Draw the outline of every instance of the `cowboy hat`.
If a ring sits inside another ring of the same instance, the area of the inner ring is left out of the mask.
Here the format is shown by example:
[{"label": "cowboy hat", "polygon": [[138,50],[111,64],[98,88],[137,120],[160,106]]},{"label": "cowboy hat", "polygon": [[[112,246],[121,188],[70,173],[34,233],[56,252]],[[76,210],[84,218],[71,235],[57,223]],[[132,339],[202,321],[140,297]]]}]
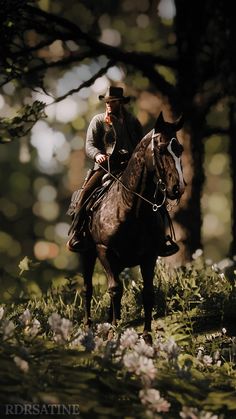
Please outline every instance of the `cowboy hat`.
[{"label": "cowboy hat", "polygon": [[124,88],[111,86],[107,91],[105,95],[99,95],[99,100],[101,100],[105,102],[110,101],[120,100],[121,101],[124,103],[128,103],[130,101],[130,97],[128,95],[127,97],[123,96],[123,89]]}]

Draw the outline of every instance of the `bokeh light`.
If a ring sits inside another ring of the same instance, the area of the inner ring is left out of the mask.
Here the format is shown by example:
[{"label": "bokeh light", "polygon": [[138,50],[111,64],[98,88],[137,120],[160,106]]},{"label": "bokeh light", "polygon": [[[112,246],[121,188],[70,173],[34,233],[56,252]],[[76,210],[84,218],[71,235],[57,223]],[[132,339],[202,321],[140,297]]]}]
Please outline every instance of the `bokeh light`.
[{"label": "bokeh light", "polygon": [[204,248],[206,255],[214,261],[216,261],[223,256],[227,255],[231,241],[231,212],[230,199],[232,187],[231,179],[229,170],[229,158],[226,153],[228,145],[228,141],[225,137],[213,136],[206,140],[205,141],[205,160],[204,164],[205,176],[205,183],[201,202],[202,206],[203,218],[202,233]]},{"label": "bokeh light", "polygon": [[116,47],[114,46],[119,46],[121,42],[121,37],[120,33],[116,30],[109,28],[102,30],[102,35],[100,39],[100,41],[104,43]]},{"label": "bokeh light", "polygon": [[169,20],[173,19],[176,13],[176,9],[175,7],[174,0],[161,0],[158,5],[158,13],[161,18]]},{"label": "bokeh light", "polygon": [[33,206],[33,210],[34,214],[38,216],[43,218],[48,221],[54,221],[58,216],[60,212],[60,208],[57,202],[43,202],[45,203],[40,202],[36,202]]},{"label": "bokeh light", "polygon": [[5,104],[5,100],[3,96],[1,94],[0,96],[0,109],[2,109],[3,108]]},{"label": "bokeh light", "polygon": [[55,243],[51,242],[41,241],[37,241],[34,246],[34,253],[36,258],[40,260],[54,259],[55,258],[58,256],[59,250],[58,246]]},{"label": "bokeh light", "polygon": [[34,126],[32,130],[31,137],[31,142],[33,146],[37,148],[39,160],[44,164],[50,166],[53,155],[56,150],[64,144],[66,140],[64,134],[61,132],[53,130],[45,121],[38,121]]}]

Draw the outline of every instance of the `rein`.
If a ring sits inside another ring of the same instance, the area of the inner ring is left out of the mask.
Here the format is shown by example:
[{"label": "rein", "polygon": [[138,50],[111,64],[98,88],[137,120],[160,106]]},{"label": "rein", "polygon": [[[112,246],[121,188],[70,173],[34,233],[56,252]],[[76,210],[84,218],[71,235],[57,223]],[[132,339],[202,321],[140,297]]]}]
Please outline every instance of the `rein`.
[{"label": "rein", "polygon": [[[162,202],[159,204],[153,202],[149,200],[140,194],[126,187],[123,182],[110,171],[110,167],[109,158],[108,159],[108,169],[98,163],[97,163],[100,168],[101,168],[114,179],[114,180],[119,182],[126,191],[138,197],[152,206],[152,210],[155,212],[164,205],[165,202],[167,198],[166,195],[166,187],[164,183],[160,177],[156,185],[156,190],[154,196],[157,196],[158,186],[161,192],[162,192],[163,196]],[[154,168],[155,166],[154,145],[154,137],[156,136],[153,130],[152,139],[151,137],[152,145],[153,158],[154,164]]]},{"label": "rein", "polygon": [[[152,206],[152,210],[155,212],[164,205],[164,204],[166,200],[166,187],[161,179],[158,180],[159,186],[163,195],[163,199],[160,205],[157,204],[152,202],[138,193],[127,188],[122,181],[108,170],[98,163],[97,163],[99,167],[103,169],[110,176],[116,181],[118,181],[122,186],[122,187],[130,193],[132,193]],[[169,212],[172,208],[173,207],[169,207],[169,203],[166,207],[166,212],[167,220],[169,225],[170,233],[172,239],[176,240],[176,238],[173,223],[169,214]],[[156,195],[158,187],[158,183],[156,188],[155,195]],[[108,163],[108,167],[110,166]],[[109,163],[109,158],[108,161]]]},{"label": "rein", "polygon": [[161,190],[161,191],[163,194],[163,199],[161,203],[162,204],[156,204],[144,197],[140,194],[126,187],[122,181],[108,170],[98,163],[97,163],[100,168],[101,168],[114,179],[114,180],[119,182],[126,191],[135,195],[146,202],[152,206],[152,210],[155,212],[160,208],[161,208],[166,200],[166,188],[164,184],[160,178],[158,182]]}]

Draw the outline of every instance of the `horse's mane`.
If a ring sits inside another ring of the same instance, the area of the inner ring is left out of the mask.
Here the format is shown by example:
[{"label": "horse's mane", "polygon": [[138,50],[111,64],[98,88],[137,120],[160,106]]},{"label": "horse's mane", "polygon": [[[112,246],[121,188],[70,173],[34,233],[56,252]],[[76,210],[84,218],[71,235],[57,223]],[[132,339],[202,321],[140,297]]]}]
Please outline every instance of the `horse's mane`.
[{"label": "horse's mane", "polygon": [[132,156],[136,153],[143,153],[146,149],[149,144],[152,137],[152,130],[151,130],[142,138],[136,146],[132,154]]},{"label": "horse's mane", "polygon": [[129,180],[133,178],[133,176],[137,177],[138,173],[142,171],[144,163],[144,160],[145,152],[151,140],[151,135],[152,131],[149,131],[141,140],[137,145],[134,150],[129,161],[127,166],[124,171],[122,175],[122,181],[125,183],[129,181]]}]

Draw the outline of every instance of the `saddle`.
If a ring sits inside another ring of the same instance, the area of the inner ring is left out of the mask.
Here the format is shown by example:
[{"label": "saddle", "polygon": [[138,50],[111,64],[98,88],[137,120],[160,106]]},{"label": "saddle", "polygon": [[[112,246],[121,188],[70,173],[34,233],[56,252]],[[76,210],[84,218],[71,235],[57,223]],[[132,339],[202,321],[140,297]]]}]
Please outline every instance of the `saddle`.
[{"label": "saddle", "polygon": [[89,197],[84,204],[84,208],[83,215],[81,221],[81,213],[77,211],[78,204],[79,202],[82,189],[83,188],[79,189],[72,194],[71,201],[69,207],[67,211],[67,215],[71,215],[72,219],[71,225],[68,232],[69,238],[67,246],[70,251],[76,252],[80,252],[86,250],[91,246],[91,242],[89,239],[90,234],[89,231],[89,226],[91,221],[92,213],[99,204],[110,187],[114,180],[112,177],[105,175],[102,184],[94,189]]},{"label": "saddle", "polygon": [[[104,175],[102,181],[102,185],[94,189],[86,203],[86,212],[88,212],[91,208],[95,208],[99,203],[102,199],[104,195],[114,181],[109,175]],[[77,212],[77,208],[81,193],[83,189],[84,188],[79,188],[81,189],[76,190],[72,195],[70,203],[67,212],[65,213],[73,218],[71,219],[73,219]]]}]

